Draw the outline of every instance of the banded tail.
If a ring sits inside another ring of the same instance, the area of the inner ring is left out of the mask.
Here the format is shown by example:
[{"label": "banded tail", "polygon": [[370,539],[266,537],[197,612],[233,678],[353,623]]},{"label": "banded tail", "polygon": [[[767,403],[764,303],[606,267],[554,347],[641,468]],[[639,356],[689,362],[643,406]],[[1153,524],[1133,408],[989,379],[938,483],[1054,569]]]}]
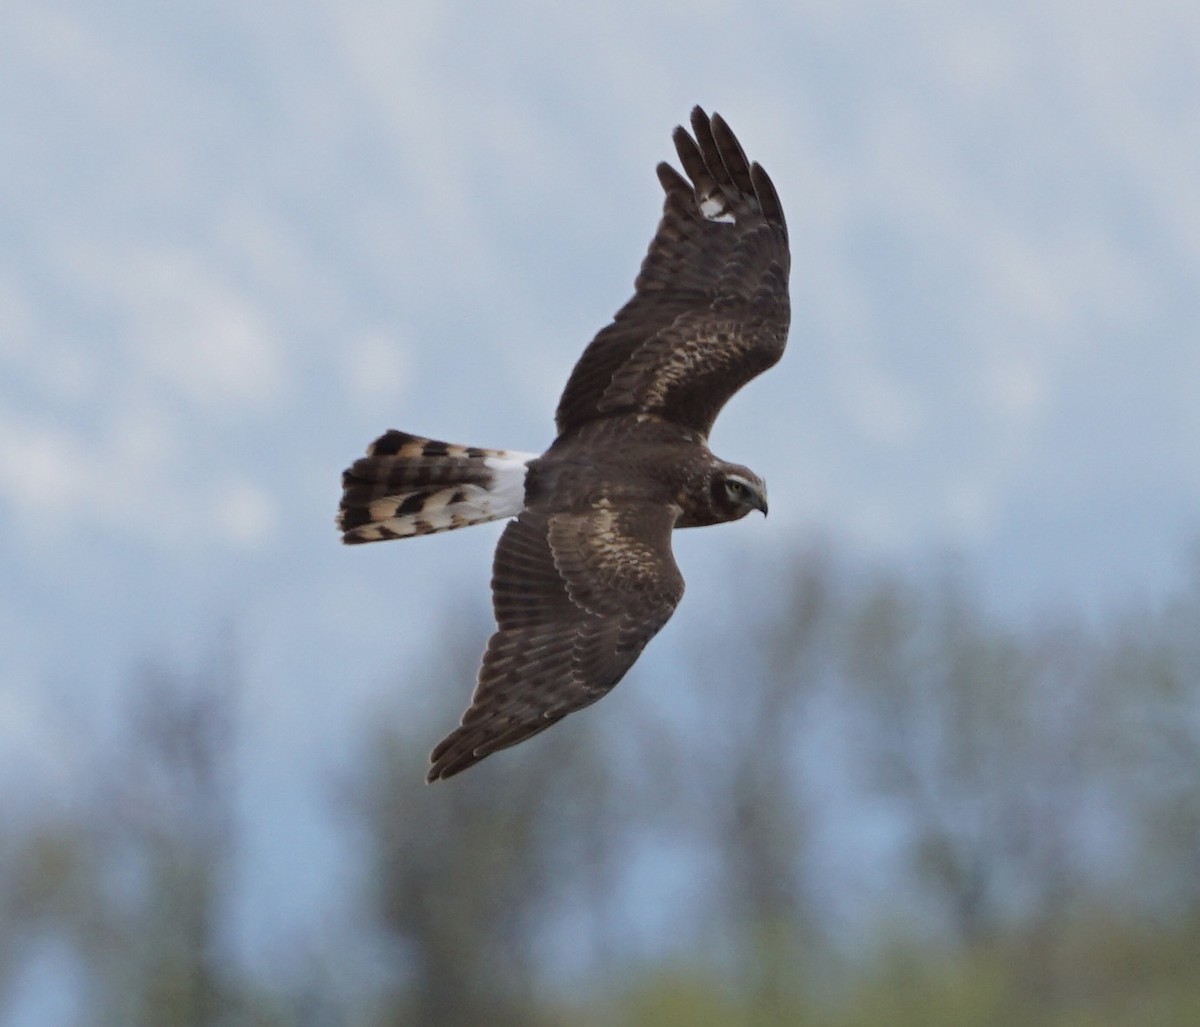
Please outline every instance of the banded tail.
[{"label": "banded tail", "polygon": [[525,478],[528,464],[537,454],[454,445],[390,429],[371,444],[366,454],[343,473],[343,494],[336,521],[347,545],[429,534],[518,515],[525,507]]}]

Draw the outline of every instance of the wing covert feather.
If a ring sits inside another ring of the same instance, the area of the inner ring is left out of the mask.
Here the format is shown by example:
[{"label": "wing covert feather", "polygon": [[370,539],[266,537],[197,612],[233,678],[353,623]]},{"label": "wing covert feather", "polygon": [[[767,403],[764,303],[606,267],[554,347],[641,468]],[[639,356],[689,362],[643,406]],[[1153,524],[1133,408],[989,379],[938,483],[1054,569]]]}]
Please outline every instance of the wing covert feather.
[{"label": "wing covert feather", "polygon": [[616,509],[602,505],[583,512],[551,513],[531,508],[508,525],[497,548],[493,576],[493,596],[497,627],[486,647],[475,692],[460,725],[432,753],[428,780],[452,776],[496,750],[516,744],[602,697],[620,681],[646,645],[670,617],[683,592],[683,580],[671,554],[670,536],[677,510],[650,503]]}]

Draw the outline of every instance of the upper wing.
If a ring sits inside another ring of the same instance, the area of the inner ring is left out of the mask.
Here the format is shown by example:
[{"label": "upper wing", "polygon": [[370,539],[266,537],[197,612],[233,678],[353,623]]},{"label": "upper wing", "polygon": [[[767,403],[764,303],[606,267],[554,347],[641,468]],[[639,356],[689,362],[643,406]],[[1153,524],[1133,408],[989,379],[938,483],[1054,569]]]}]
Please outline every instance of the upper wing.
[{"label": "upper wing", "polygon": [[497,547],[492,584],[497,628],[487,645],[472,701],[459,727],[432,751],[428,781],[452,776],[491,753],[516,744],[602,697],[623,677],[647,643],[668,620],[683,593],[683,580],[671,553],[670,536],[677,509],[648,503],[624,506],[599,505],[583,512],[551,513],[532,508],[508,525]]},{"label": "upper wing", "polygon": [[672,137],[690,183],[664,162],[656,169],[665,194],[663,215],[635,284],[635,295],[587,347],[573,371],[559,403],[556,420],[560,434],[596,418],[627,411],[652,412],[707,435],[721,407],[743,384],[775,363],[783,353],[790,317],[788,282],[790,259],[785,219],[776,191],[762,166],[748,162],[735,136],[721,117],[695,108],[690,119],[695,139],[680,126]]}]

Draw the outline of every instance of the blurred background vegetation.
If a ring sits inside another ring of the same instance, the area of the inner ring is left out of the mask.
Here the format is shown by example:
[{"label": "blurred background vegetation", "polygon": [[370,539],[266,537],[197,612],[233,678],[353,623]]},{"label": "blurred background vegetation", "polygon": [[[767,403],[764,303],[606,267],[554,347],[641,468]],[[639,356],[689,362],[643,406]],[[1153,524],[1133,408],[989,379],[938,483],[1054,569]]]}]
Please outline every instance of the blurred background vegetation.
[{"label": "blurred background vegetation", "polygon": [[[1200,572],[1170,602],[1135,603],[1095,624],[1065,613],[1002,624],[953,572],[937,580],[853,569],[814,549],[785,564],[736,567],[742,583],[697,643],[694,663],[638,672],[606,703],[444,785],[422,783],[427,750],[464,704],[484,628],[448,624],[440,648],[364,725],[352,773],[330,782],[325,801],[348,854],[346,909],[284,953],[249,957],[234,944],[239,893],[258,856],[245,850],[237,794],[243,717],[236,659],[217,658],[203,668],[138,670],[112,744],[90,770],[85,801],[8,822],[0,842],[0,1022],[105,1025],[666,1025],[812,1025],[818,1027],[1025,1025],[1192,1025],[1200,1023]],[[412,687],[442,697],[429,715],[410,714]]]}]

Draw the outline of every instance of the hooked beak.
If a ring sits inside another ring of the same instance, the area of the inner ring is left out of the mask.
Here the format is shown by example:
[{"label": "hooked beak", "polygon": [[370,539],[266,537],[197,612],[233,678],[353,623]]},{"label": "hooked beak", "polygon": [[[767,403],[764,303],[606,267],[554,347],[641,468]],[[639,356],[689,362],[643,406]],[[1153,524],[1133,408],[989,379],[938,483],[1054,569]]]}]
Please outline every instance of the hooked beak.
[{"label": "hooked beak", "polygon": [[768,513],[768,503],[765,493],[757,493],[752,498],[752,505],[757,509],[761,511],[765,518]]}]

